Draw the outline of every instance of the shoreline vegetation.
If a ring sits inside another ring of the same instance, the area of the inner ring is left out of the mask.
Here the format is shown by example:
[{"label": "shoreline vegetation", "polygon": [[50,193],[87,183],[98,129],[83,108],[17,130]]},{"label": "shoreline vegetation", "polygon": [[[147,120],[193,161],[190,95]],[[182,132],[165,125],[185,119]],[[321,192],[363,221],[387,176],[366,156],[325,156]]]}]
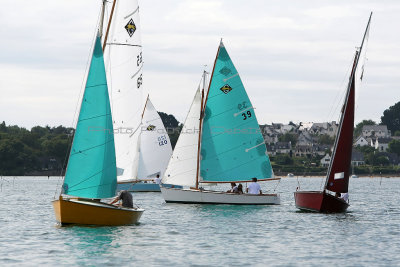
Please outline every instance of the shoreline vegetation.
[{"label": "shoreline vegetation", "polygon": [[[16,125],[8,125],[3,121],[0,125],[0,176],[60,176],[64,175],[71,144],[75,132],[74,128],[61,126],[56,127],[44,126],[46,127],[36,126],[30,130]],[[331,154],[330,150],[334,141],[334,136],[311,131],[302,133],[299,125],[290,122],[286,125],[273,123],[271,127],[279,125],[283,127],[290,126],[290,132],[272,135],[265,125],[260,125],[275,176],[280,177],[286,177],[289,173],[299,177],[325,177],[328,170],[327,164],[322,164],[322,160]],[[351,166],[350,175],[354,174],[360,177],[400,177],[400,126],[398,122],[400,118],[400,101],[384,111],[381,120],[381,125],[387,125],[387,129],[392,133],[393,140],[389,142],[387,151],[367,145],[353,147],[353,153],[358,153],[362,158],[362,166]],[[182,126],[173,115],[159,112],[170,139],[173,148],[177,142]],[[377,125],[373,120],[364,120],[354,127],[354,141],[359,140],[364,126]],[[306,138],[303,142],[311,142],[311,148],[301,145],[302,139]]]}]

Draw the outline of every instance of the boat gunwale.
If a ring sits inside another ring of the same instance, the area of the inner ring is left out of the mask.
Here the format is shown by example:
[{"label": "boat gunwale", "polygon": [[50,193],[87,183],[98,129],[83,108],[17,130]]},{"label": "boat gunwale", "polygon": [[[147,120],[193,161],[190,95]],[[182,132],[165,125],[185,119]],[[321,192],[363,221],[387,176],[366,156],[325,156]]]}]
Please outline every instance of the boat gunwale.
[{"label": "boat gunwale", "polygon": [[188,191],[205,193],[218,194],[235,195],[240,196],[253,197],[272,196],[279,196],[279,194],[250,194],[246,193],[240,194],[229,192],[220,191],[206,190],[194,189],[176,188],[171,188],[161,187],[168,190],[170,189],[175,190]]}]

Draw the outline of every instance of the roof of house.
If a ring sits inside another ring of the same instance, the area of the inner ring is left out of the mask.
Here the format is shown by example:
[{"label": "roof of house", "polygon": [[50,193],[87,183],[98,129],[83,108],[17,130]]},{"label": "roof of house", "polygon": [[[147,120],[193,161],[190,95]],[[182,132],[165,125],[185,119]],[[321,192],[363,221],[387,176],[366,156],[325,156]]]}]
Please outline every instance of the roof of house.
[{"label": "roof of house", "polygon": [[388,130],[386,125],[364,125],[362,129],[362,131],[386,131]]},{"label": "roof of house", "polygon": [[387,144],[393,139],[391,138],[378,138],[377,140],[379,144]]}]

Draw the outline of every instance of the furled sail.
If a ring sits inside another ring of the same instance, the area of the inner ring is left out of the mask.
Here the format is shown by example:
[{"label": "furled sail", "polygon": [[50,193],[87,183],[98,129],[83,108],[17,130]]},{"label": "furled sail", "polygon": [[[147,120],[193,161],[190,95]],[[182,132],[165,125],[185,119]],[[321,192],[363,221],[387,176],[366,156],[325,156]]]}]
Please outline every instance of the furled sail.
[{"label": "furled sail", "polygon": [[125,181],[135,179],[137,176],[139,160],[139,153],[141,117],[144,106],[143,95],[143,78],[142,71],[143,63],[140,30],[139,9],[137,1],[133,0],[129,1],[115,1],[114,13],[111,8],[113,2],[107,5],[106,12],[106,17],[103,29],[108,28],[107,24],[112,12],[112,17],[108,35],[104,33],[103,37],[107,36],[106,44],[104,54],[105,58],[113,119],[118,181]]},{"label": "furled sail", "polygon": [[199,124],[201,108],[201,94],[199,88],[196,93],[187,116],[175,147],[173,153],[162,181],[164,183],[186,186],[195,186],[196,182],[197,166],[198,141],[199,137]]},{"label": "furled sail", "polygon": [[158,175],[163,176],[172,153],[172,148],[168,134],[160,117],[149,98],[148,97],[144,110],[141,129],[139,161],[138,178],[143,179],[155,178]]},{"label": "furled sail", "polygon": [[201,150],[200,175],[203,181],[217,182],[228,181],[245,181],[250,180],[254,177],[259,179],[272,178],[273,174],[269,158],[266,152],[266,147],[255,114],[254,109],[248,97],[238,73],[221,41],[212,75],[208,94],[206,100],[201,141]]},{"label": "furled sail", "polygon": [[116,185],[116,164],[112,120],[103,55],[101,43],[99,37],[97,37],[93,53],[81,106],[75,134],[69,158],[69,161],[63,186],[63,193],[70,195],[86,198],[107,198],[115,195]]}]

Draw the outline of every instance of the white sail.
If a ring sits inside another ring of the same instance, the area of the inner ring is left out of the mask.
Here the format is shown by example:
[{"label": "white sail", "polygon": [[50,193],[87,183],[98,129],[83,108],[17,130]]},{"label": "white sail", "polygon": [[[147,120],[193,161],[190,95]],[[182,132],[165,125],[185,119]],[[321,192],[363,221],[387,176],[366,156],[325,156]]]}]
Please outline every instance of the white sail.
[{"label": "white sail", "polygon": [[199,124],[201,108],[201,94],[199,88],[196,93],[183,127],[181,132],[164,176],[161,181],[165,183],[186,186],[195,186],[196,182],[197,163],[199,128]]},{"label": "white sail", "polygon": [[138,173],[137,177],[140,179],[144,179],[155,178],[157,174],[162,177],[167,167],[168,162],[172,154],[172,148],[168,134],[160,117],[157,111],[154,107],[149,98],[148,98],[146,103],[142,121],[140,142],[139,165]]},{"label": "white sail", "polygon": [[[111,23],[107,38],[104,54],[106,65],[113,121],[117,168],[118,181],[124,181],[136,179],[139,159],[138,151],[141,117],[144,106],[143,95],[143,82],[142,69],[143,63],[140,30],[139,9],[137,1],[133,0],[128,1],[124,0],[122,1],[116,1],[115,8],[112,16]],[[106,36],[108,23],[112,8],[113,2],[106,4],[106,9],[103,29],[103,41]]]}]

